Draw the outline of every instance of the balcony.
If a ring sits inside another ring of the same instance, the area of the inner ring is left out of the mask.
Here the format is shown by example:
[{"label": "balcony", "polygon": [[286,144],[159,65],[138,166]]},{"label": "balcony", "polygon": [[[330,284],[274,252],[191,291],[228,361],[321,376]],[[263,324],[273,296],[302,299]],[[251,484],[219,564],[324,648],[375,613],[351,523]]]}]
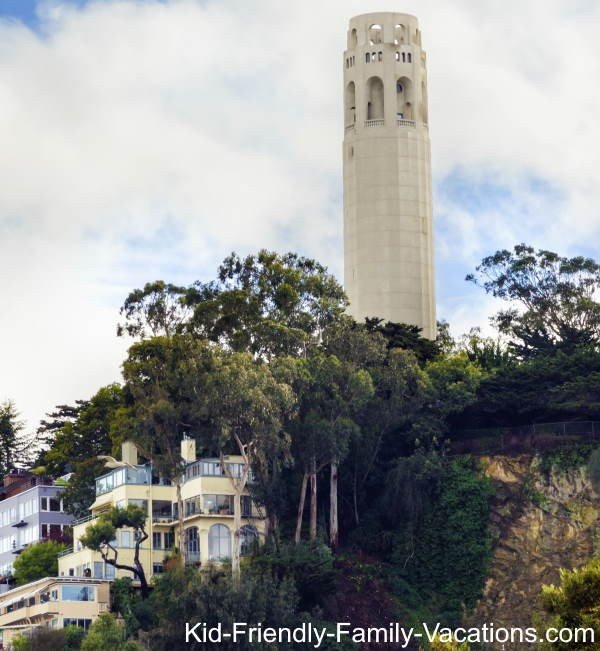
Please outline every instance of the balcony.
[{"label": "balcony", "polygon": [[397,126],[414,128],[416,127],[416,123],[414,120],[410,120],[401,118],[397,118]]},{"label": "balcony", "polygon": [[367,128],[384,126],[385,122],[384,119],[372,119],[370,120],[365,120],[364,126]]}]

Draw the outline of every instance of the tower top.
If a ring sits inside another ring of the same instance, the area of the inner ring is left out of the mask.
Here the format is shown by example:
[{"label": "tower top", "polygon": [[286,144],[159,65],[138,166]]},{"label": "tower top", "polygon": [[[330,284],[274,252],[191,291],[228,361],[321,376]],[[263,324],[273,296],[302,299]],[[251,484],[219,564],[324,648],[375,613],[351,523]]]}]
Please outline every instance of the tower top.
[{"label": "tower top", "polygon": [[357,47],[367,47],[380,44],[390,44],[397,45],[408,44],[421,45],[421,37],[417,18],[411,14],[395,12],[375,12],[358,15],[350,19],[348,33],[348,51]]}]

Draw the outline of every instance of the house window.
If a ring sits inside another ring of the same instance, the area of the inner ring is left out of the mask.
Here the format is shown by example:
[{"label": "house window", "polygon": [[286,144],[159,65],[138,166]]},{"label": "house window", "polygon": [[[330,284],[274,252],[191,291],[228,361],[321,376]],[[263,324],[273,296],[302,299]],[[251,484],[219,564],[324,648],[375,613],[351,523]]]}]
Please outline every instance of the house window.
[{"label": "house window", "polygon": [[152,536],[152,540],[153,548],[156,549],[162,549],[162,534],[159,532],[153,532]]},{"label": "house window", "polygon": [[62,512],[62,507],[61,500],[57,497],[41,497],[41,510],[43,511],[58,512]]},{"label": "house window", "polygon": [[185,530],[185,540],[186,562],[188,564],[192,564],[199,563],[200,559],[200,548],[198,528],[196,527],[190,527]]},{"label": "house window", "polygon": [[252,517],[252,501],[249,495],[241,495],[241,511],[242,517]]},{"label": "house window", "polygon": [[209,531],[209,558],[216,561],[223,560],[231,557],[231,537],[229,529],[225,525],[217,524],[211,527]]},{"label": "house window", "polygon": [[121,547],[128,548],[132,546],[132,539],[131,532],[129,531],[122,531],[121,534]]},{"label": "house window", "polygon": [[172,531],[167,531],[169,532],[164,532],[164,549],[169,549],[173,548],[175,543],[174,536],[174,532]]},{"label": "house window", "polygon": [[208,494],[204,496],[204,512],[208,514],[233,515],[233,495],[222,495]]},{"label": "house window", "polygon": [[66,585],[62,585],[62,600],[67,601],[95,601],[95,586]]},{"label": "house window", "polygon": [[251,551],[254,544],[258,539],[258,532],[256,528],[250,525],[244,525],[240,530],[240,555],[247,555]]},{"label": "house window", "polygon": [[164,566],[162,562],[153,562],[153,574],[160,574],[164,573]]},{"label": "house window", "polygon": [[91,619],[69,618],[63,618],[63,627],[72,626],[76,626],[82,628],[87,631],[91,625],[92,621]]}]

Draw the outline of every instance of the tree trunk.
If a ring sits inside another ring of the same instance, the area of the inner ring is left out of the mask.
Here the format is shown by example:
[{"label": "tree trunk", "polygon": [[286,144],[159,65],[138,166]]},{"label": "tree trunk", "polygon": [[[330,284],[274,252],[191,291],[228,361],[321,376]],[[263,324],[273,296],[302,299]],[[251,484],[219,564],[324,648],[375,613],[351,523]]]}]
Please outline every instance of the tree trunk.
[{"label": "tree trunk", "polygon": [[353,484],[353,500],[354,514],[355,524],[359,526],[358,496],[357,475],[358,474],[356,464],[355,464]]},{"label": "tree trunk", "polygon": [[336,460],[331,462],[330,483],[330,544],[333,549],[337,548],[339,541],[338,508],[338,462]]},{"label": "tree trunk", "polygon": [[316,463],[313,459],[312,466],[312,470],[310,478],[311,497],[310,512],[310,541],[315,541],[317,534],[317,480]]},{"label": "tree trunk", "polygon": [[300,543],[301,537],[301,532],[304,509],[309,475],[305,472],[303,476],[300,495],[295,535],[294,539],[296,544]]},{"label": "tree trunk", "polygon": [[140,548],[143,542],[148,538],[148,534],[144,531],[142,531],[142,535],[136,540],[134,556],[134,562],[140,582],[140,586],[142,599],[146,599],[149,595],[149,588],[144,569],[139,557]]},{"label": "tree trunk", "polygon": [[232,546],[232,555],[231,559],[232,565],[232,577],[234,585],[239,586],[241,572],[240,561],[240,540],[241,518],[241,492],[235,486],[234,501],[234,528]]},{"label": "tree trunk", "polygon": [[181,491],[181,480],[179,477],[176,481],[176,495],[178,507],[178,516],[179,547],[181,562],[181,564],[184,568],[186,564],[186,555],[184,533],[184,511],[183,513],[184,506]]}]

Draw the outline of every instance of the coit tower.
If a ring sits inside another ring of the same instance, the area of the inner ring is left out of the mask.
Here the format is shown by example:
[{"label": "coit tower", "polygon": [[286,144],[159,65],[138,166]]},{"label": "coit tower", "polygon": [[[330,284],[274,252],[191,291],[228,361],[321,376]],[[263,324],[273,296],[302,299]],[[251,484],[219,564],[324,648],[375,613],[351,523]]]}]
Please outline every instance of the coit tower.
[{"label": "coit tower", "polygon": [[424,336],[433,339],[436,335],[433,251],[430,148],[428,127],[426,56],[421,46],[421,35],[416,18],[412,15],[385,12],[360,15],[350,20],[343,60],[344,74],[344,120],[345,130],[343,150],[344,210],[344,284],[350,303],[350,312],[357,320],[372,317],[419,326]]}]

